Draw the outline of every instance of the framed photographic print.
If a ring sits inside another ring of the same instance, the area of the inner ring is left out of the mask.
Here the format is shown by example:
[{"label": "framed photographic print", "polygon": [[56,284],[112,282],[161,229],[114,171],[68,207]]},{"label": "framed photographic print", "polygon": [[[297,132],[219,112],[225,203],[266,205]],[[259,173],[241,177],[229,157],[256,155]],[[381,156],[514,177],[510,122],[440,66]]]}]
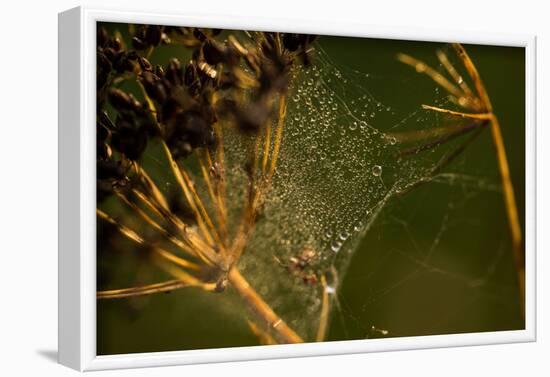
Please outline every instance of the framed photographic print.
[{"label": "framed photographic print", "polygon": [[297,24],[283,19],[254,21],[215,15],[174,15],[80,8],[59,14],[59,362],[79,370],[90,370],[529,341],[535,340],[535,227],[535,37],[507,36],[413,30],[398,31],[336,22],[322,25],[306,20]]}]

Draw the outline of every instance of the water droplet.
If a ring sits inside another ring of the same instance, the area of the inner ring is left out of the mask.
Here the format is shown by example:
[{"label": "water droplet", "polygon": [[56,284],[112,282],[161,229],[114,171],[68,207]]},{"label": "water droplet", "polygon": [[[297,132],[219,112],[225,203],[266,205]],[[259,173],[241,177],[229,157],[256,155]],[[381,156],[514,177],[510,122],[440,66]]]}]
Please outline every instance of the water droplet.
[{"label": "water droplet", "polygon": [[350,234],[348,231],[343,231],[345,232],[340,233],[339,238],[340,240],[345,241],[349,238]]},{"label": "water droplet", "polygon": [[331,250],[336,253],[338,253],[340,250],[342,246],[342,242],[338,241],[334,241],[331,246]]},{"label": "water droplet", "polygon": [[390,137],[390,143],[391,145],[395,145],[397,142],[397,141],[396,137]]},{"label": "water droplet", "polygon": [[359,124],[355,121],[349,125],[349,129],[352,130],[352,131],[357,129],[358,125]]},{"label": "water droplet", "polygon": [[459,77],[458,80],[458,84],[462,84],[464,81],[462,77]]},{"label": "water droplet", "polygon": [[326,285],[325,292],[328,294],[334,294],[335,292],[335,288],[331,286]]},{"label": "water droplet", "polygon": [[377,177],[381,176],[382,172],[382,167],[379,165],[374,165],[372,169],[372,174]]}]

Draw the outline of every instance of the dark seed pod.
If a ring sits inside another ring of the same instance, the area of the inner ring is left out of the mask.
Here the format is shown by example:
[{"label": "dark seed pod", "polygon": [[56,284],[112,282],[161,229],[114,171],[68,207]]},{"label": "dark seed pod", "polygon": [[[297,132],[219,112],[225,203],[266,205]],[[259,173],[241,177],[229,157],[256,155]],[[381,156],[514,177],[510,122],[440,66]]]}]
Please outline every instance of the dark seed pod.
[{"label": "dark seed pod", "polygon": [[119,161],[98,159],[96,163],[97,187],[97,199],[98,203],[106,199],[114,193],[115,188],[127,186],[130,181],[127,176],[128,166]]},{"label": "dark seed pod", "polygon": [[132,39],[132,46],[137,50],[145,50],[147,47],[147,43],[138,37],[136,36],[135,35]]},{"label": "dark seed pod", "polygon": [[106,47],[107,44],[109,40],[109,36],[107,31],[105,27],[100,27],[97,32],[97,47]]},{"label": "dark seed pod", "polygon": [[116,88],[111,88],[109,91],[109,99],[111,103],[115,109],[120,112],[128,112],[137,111],[141,110],[141,104],[132,94],[128,94],[121,90]]},{"label": "dark seed pod", "polygon": [[110,149],[107,143],[111,133],[106,127],[99,123],[98,122],[97,129],[97,149],[96,151],[98,159],[108,159],[110,156]]},{"label": "dark seed pod", "polygon": [[186,67],[184,77],[184,82],[186,86],[191,86],[195,81],[197,78],[197,72],[195,64],[192,61],[186,65]]},{"label": "dark seed pod", "polygon": [[151,64],[146,58],[142,57],[138,57],[137,61],[138,61],[139,64],[142,71],[152,71],[152,66]]},{"label": "dark seed pod", "polygon": [[201,42],[204,42],[207,38],[207,37],[200,29],[196,28],[193,29],[193,34],[195,38]]},{"label": "dark seed pod", "polygon": [[190,110],[176,115],[169,124],[170,128],[170,133],[167,142],[176,158],[188,156],[195,148],[211,145],[214,141],[213,131],[210,125],[206,120],[203,115],[196,111]]},{"label": "dark seed pod", "polygon": [[301,44],[302,42],[299,35],[298,34],[290,33],[285,33],[283,36],[282,40],[284,47],[288,50],[293,52],[297,50]]},{"label": "dark seed pod", "polygon": [[119,162],[111,160],[97,160],[97,179],[101,180],[106,179],[119,180],[124,178],[126,174],[126,170],[123,165]]},{"label": "dark seed pod", "polygon": [[136,57],[129,53],[120,52],[122,53],[117,53],[113,60],[113,67],[118,73],[131,72],[139,72],[140,68]]},{"label": "dark seed pod", "polygon": [[112,136],[112,146],[118,151],[125,155],[129,160],[138,160],[143,153],[147,145],[147,133],[141,128],[136,126],[126,119],[117,119],[117,129]]},{"label": "dark seed pod", "polygon": [[162,37],[162,26],[151,25],[149,26],[148,26],[145,32],[145,38],[148,44],[152,46],[157,46],[160,44]]},{"label": "dark seed pod", "polygon": [[211,65],[215,65],[223,61],[225,53],[223,45],[218,42],[214,40],[209,39],[204,42],[202,49],[203,55],[207,63]]},{"label": "dark seed pod", "polygon": [[117,52],[122,50],[123,46],[123,44],[121,40],[117,37],[113,38],[112,38],[110,42],[110,47],[112,47]]},{"label": "dark seed pod", "polygon": [[154,69],[154,71],[155,75],[159,77],[159,78],[163,78],[164,76],[164,70],[160,65],[156,65]]},{"label": "dark seed pod", "polygon": [[140,75],[140,79],[148,95],[153,99],[159,103],[163,103],[167,97],[167,93],[165,88],[161,80],[155,75],[149,71],[145,71]]},{"label": "dark seed pod", "polygon": [[183,82],[181,65],[178,59],[174,58],[172,59],[171,59],[168,65],[165,75],[166,79],[173,85],[182,85]]}]

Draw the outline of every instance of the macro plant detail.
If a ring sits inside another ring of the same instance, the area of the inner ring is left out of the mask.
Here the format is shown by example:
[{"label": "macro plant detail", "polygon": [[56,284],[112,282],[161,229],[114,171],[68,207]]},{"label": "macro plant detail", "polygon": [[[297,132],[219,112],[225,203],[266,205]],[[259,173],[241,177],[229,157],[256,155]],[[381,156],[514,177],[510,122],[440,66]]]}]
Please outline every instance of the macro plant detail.
[{"label": "macro plant detail", "polygon": [[[508,225],[520,294],[524,291],[523,246],[519,216],[499,122],[475,64],[459,43],[436,53],[444,73],[411,56],[399,53],[398,60],[432,79],[443,91],[434,103],[418,104],[418,110],[399,123],[387,120],[394,116],[394,106],[386,105],[352,79],[364,78],[360,72],[340,70],[320,44],[323,37],[277,32],[237,32],[202,28],[149,25],[97,25],[97,155],[98,287],[98,302],[136,302],[161,293],[203,294],[209,302],[222,301],[213,316],[243,317],[239,329],[245,327],[258,344],[295,343],[326,340],[332,315],[343,308],[338,293],[347,271],[353,267],[353,253],[392,201],[405,201],[411,192],[438,181],[464,179],[447,171],[485,130],[490,127],[500,178],[498,187],[485,185],[502,195]],[[133,261],[101,272],[102,267],[125,249]],[[114,273],[130,276],[137,284],[113,287],[108,278]],[[366,325],[368,336],[386,336],[393,331]],[[171,57],[160,59],[163,48]],[[385,121],[390,127],[377,126]]]}]

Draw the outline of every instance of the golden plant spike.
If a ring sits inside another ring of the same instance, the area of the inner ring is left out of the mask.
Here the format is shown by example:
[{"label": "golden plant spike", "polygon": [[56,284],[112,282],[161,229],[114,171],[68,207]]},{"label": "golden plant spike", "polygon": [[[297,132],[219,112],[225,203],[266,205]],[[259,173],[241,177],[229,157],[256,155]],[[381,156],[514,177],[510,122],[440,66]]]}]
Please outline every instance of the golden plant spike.
[{"label": "golden plant spike", "polygon": [[237,268],[233,267],[228,275],[228,280],[235,289],[257,315],[266,322],[270,329],[278,340],[284,343],[303,343],[302,338],[291,329],[272,309],[250,285],[240,273]]},{"label": "golden plant spike", "polygon": [[476,89],[477,94],[484,106],[484,110],[487,112],[492,113],[493,111],[492,105],[487,92],[478,72],[477,69],[464,48],[461,44],[457,43],[453,43],[452,45],[455,50],[462,61],[467,71],[473,82]]},{"label": "golden plant spike", "polygon": [[329,293],[327,289],[328,288],[325,275],[321,275],[322,299],[322,304],[318,328],[316,336],[316,341],[321,342],[325,340],[328,325],[329,313]]},{"label": "golden plant spike", "polygon": [[475,65],[461,44],[454,43],[453,46],[472,79],[473,83],[486,111],[492,114],[491,124],[492,138],[496,153],[503,190],[504,201],[511,235],[514,257],[518,278],[518,282],[523,305],[522,309],[523,317],[525,313],[525,258],[523,246],[522,234],[518,211],[505,148],[499,121],[493,112],[493,108],[488,94]]},{"label": "golden plant spike", "polygon": [[157,293],[174,291],[175,290],[186,287],[189,287],[189,285],[179,280],[170,280],[164,282],[135,287],[125,288],[120,289],[97,291],[97,299],[118,299],[123,298],[140,296],[149,295]]},{"label": "golden plant spike", "polygon": [[[186,187],[181,171],[170,150],[165,141],[161,139],[161,145],[169,165],[176,180],[182,190],[187,201],[193,211],[194,211],[197,222],[206,241],[210,245],[214,245],[211,234],[206,226],[199,210],[193,200],[188,187]],[[138,84],[149,108],[152,112],[156,113],[156,109],[154,103],[148,95],[143,85],[138,80]],[[160,126],[158,123],[157,126],[160,130]]]},{"label": "golden plant spike", "polygon": [[163,140],[162,146],[174,176],[188,203],[191,209],[194,213],[198,225],[208,245],[213,245],[213,239],[207,226],[201,214],[201,213],[194,200],[190,189],[187,185],[184,178],[181,170],[177,163],[174,159],[166,143]]},{"label": "golden plant spike", "polygon": [[[463,64],[474,85],[478,101],[475,105],[476,110],[481,111],[478,115],[488,120],[491,127],[491,133],[497,159],[499,172],[503,191],[503,198],[511,236],[514,260],[516,267],[518,283],[522,304],[522,314],[525,315],[525,258],[523,246],[522,234],[518,211],[504,143],[498,119],[493,112],[493,108],[488,94],[475,65],[462,45],[458,43],[453,43],[452,46]],[[442,80],[438,73],[431,70],[426,70],[426,66],[420,61],[404,54],[399,54],[398,59],[404,63],[417,68],[417,71],[426,73],[437,83],[443,86],[447,86],[448,81]],[[424,108],[449,114],[464,117],[473,118],[474,114],[462,113],[423,105]],[[451,84],[448,89],[452,94],[455,87]],[[421,70],[418,69],[418,64],[421,64]]]},{"label": "golden plant spike", "polygon": [[[219,165],[219,173],[220,177],[217,180],[217,190],[222,206],[221,210],[225,215],[227,220],[226,192],[225,181],[225,161],[224,144],[223,146],[224,139],[222,127],[219,123],[215,123],[213,127],[216,139],[216,161]],[[212,165],[212,160],[208,162]]]},{"label": "golden plant spike", "polygon": [[[222,182],[225,178],[223,169],[224,169],[222,164],[219,165],[221,171],[219,172],[220,176],[214,181],[215,185],[213,186],[217,198],[219,209],[221,213],[224,220],[225,224],[227,224],[227,210],[225,204],[225,190],[224,186],[224,182]],[[209,167],[214,167],[214,162],[213,164],[212,158],[208,149],[206,149],[205,154],[207,159],[207,163]]]},{"label": "golden plant spike", "polygon": [[[147,224],[151,226],[160,233],[167,239],[176,246],[183,251],[188,253],[192,255],[196,255],[192,249],[183,242],[177,238],[173,236],[165,229],[156,222],[134,203],[131,202],[127,197],[120,193],[116,193],[117,197],[136,212]],[[190,264],[186,267],[190,267],[198,270],[198,266],[195,265],[192,267],[193,263],[189,262]]]},{"label": "golden plant spike", "polygon": [[454,111],[423,104],[422,105],[423,109],[429,110],[463,118],[478,120],[491,120],[494,116],[490,113],[467,113]]},{"label": "golden plant spike", "polygon": [[265,345],[274,345],[279,343],[266,331],[265,331],[253,322],[247,319],[247,322],[251,330],[258,339],[260,344]]},{"label": "golden plant spike", "polygon": [[201,172],[205,181],[209,195],[216,213],[216,217],[218,225],[220,238],[224,247],[227,245],[227,238],[228,238],[226,217],[222,209],[222,204],[219,195],[216,194],[214,187],[210,178],[210,174],[206,166],[203,156],[197,154],[198,159]]},{"label": "golden plant spike", "polygon": [[463,97],[462,91],[452,83],[444,76],[428,65],[422,61],[412,57],[406,54],[400,53],[397,55],[397,59],[403,63],[408,65],[415,69],[419,73],[423,73],[430,77],[434,81],[452,95],[457,98]]},{"label": "golden plant spike", "polygon": [[209,234],[214,237],[214,245],[218,245],[222,246],[221,241],[219,237],[217,228],[214,225],[206,209],[200,196],[197,191],[194,183],[188,174],[184,169],[180,169],[183,177],[187,186],[191,192],[194,201],[205,223],[209,230]]},{"label": "golden plant spike", "polygon": [[166,260],[159,258],[157,262],[160,268],[161,268],[167,273],[171,275],[175,278],[191,286],[198,287],[208,291],[214,291],[216,287],[216,283],[205,283],[173,264],[166,261]]},{"label": "golden plant spike", "polygon": [[182,251],[185,251],[194,256],[197,257],[207,264],[211,264],[218,259],[214,251],[190,228],[185,226],[180,219],[168,211],[164,211],[161,209],[156,207],[154,203],[138,190],[134,189],[132,191],[136,196],[138,198],[161,219],[168,219],[177,228],[181,230],[181,234],[183,238],[189,245],[189,246],[184,245]]},{"label": "golden plant spike", "polygon": [[141,176],[145,182],[151,193],[151,195],[159,205],[166,210],[169,210],[169,206],[166,199],[158,187],[145,170],[136,162],[133,162],[134,166],[136,170],[137,174]]},{"label": "golden plant spike", "polygon": [[439,60],[444,67],[457,84],[458,84],[466,96],[471,96],[473,94],[469,86],[453,65],[450,62],[446,54],[441,50],[437,50],[436,53]]},{"label": "golden plant spike", "polygon": [[108,222],[117,228],[118,231],[129,239],[140,245],[144,246],[148,246],[155,254],[173,263],[175,263],[183,267],[194,269],[197,269],[196,265],[165,250],[149,243],[143,238],[133,230],[120,223],[110,216],[98,208],[96,211],[98,216],[102,219]]},{"label": "golden plant spike", "polygon": [[262,165],[262,175],[264,175],[265,176],[267,168],[271,138],[271,121],[269,121],[266,126],[265,131],[265,139],[263,152]]},{"label": "golden plant spike", "polygon": [[285,121],[286,113],[286,108],[287,104],[286,95],[282,94],[279,100],[278,121],[273,149],[271,160],[271,164],[268,178],[270,181],[275,172],[278,156],[280,149],[282,140]]}]

